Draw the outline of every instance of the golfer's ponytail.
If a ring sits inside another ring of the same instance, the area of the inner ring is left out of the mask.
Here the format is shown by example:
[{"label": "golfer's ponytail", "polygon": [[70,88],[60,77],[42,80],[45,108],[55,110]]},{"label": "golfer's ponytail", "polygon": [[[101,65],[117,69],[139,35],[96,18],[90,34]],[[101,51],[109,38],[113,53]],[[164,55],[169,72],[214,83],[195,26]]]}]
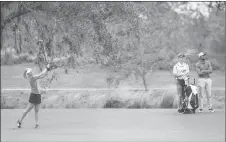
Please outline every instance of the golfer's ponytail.
[{"label": "golfer's ponytail", "polygon": [[25,70],[23,74],[24,79],[27,79],[27,70]]}]

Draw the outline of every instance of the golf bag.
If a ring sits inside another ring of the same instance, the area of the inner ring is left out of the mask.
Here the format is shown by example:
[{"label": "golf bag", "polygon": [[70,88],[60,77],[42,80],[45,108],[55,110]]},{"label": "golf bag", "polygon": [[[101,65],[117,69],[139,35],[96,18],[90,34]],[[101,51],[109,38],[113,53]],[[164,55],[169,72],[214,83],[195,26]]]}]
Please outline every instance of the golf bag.
[{"label": "golf bag", "polygon": [[195,78],[194,80],[194,84],[189,84],[189,77],[187,81],[187,85],[185,82],[186,81],[182,79],[178,80],[178,81],[182,87],[182,112],[187,113],[191,112],[194,113],[195,113],[195,110],[199,107],[198,98],[198,88],[199,87],[195,86]]}]

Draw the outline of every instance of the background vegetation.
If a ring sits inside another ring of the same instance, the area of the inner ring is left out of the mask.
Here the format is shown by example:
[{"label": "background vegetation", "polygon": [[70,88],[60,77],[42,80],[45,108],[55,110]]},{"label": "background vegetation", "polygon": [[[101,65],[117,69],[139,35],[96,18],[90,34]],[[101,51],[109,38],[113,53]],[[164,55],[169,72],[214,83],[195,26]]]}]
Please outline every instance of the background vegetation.
[{"label": "background vegetation", "polygon": [[[105,81],[109,88],[116,88],[124,81],[134,75],[136,80],[140,80],[146,94],[149,90],[147,78],[155,72],[161,70],[172,72],[172,68],[177,60],[176,55],[180,52],[186,53],[187,57],[186,62],[190,65],[190,69],[194,71],[194,66],[197,61],[197,54],[201,51],[206,52],[214,70],[225,71],[225,2],[1,2],[1,14],[2,18],[1,25],[1,66],[29,63],[34,63],[41,71],[45,63],[43,46],[37,43],[40,39],[44,41],[48,58],[57,65],[59,70],[55,69],[47,79],[42,80],[42,87],[50,87],[53,82],[63,74],[69,74],[72,72],[80,72],[84,69],[88,70],[97,67],[106,72],[111,72],[105,76]],[[193,9],[191,5],[198,5]],[[58,71],[63,69],[63,73]],[[105,106],[111,106],[111,103]]]}]

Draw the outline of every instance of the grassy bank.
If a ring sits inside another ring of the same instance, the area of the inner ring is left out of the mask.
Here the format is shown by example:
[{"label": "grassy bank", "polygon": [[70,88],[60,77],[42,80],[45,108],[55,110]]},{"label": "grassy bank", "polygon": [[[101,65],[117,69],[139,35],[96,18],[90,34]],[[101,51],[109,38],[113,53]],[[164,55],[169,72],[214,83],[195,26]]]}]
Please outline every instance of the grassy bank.
[{"label": "grassy bank", "polygon": [[[152,90],[148,92],[132,90],[122,90],[118,89],[113,91],[50,91],[42,93],[42,108],[83,108],[133,108],[137,109],[142,108],[176,108],[177,99],[175,89],[164,90],[158,89],[160,90]],[[29,91],[3,91],[1,99],[1,108],[5,109],[9,109],[26,108],[27,103],[29,95]],[[225,102],[225,90],[213,90],[213,108],[224,108]]]}]

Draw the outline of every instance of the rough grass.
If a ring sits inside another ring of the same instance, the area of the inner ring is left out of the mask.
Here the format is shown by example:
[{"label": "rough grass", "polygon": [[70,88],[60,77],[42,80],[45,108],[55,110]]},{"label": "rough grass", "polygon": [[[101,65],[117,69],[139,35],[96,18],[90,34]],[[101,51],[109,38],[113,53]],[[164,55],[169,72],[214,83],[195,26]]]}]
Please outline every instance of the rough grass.
[{"label": "rough grass", "polygon": [[[128,91],[130,90],[124,91],[116,90],[114,91],[75,91],[71,92],[67,91],[51,91],[42,94],[42,102],[41,107],[50,109],[53,108],[66,108],[70,109],[75,108],[121,108],[134,109],[138,109],[147,108],[145,109],[154,108],[177,108],[177,101],[176,92],[173,90],[152,90],[147,92],[143,91]],[[27,102],[29,96],[29,92],[17,91],[8,91],[2,92],[1,103],[1,108],[3,109],[26,108]],[[225,94],[224,90],[213,90],[213,107],[222,109],[225,105]]]}]

